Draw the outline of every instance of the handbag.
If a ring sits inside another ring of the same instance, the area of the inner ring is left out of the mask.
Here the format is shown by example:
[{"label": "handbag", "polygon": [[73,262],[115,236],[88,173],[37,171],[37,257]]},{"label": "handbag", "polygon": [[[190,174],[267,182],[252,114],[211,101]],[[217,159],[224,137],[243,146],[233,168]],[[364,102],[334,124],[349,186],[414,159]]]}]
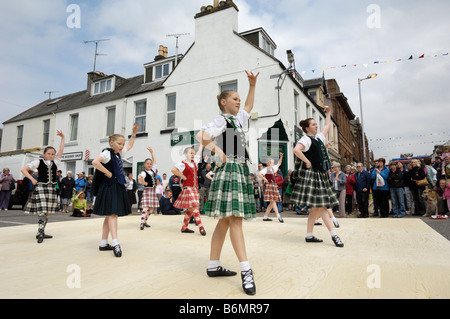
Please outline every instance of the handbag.
[{"label": "handbag", "polygon": [[377,172],[376,181],[376,186],[379,187],[384,187],[385,185],[385,183],[383,177],[378,173]]},{"label": "handbag", "polygon": [[419,187],[423,187],[429,185],[427,178],[425,178],[421,180],[415,180],[417,186]]}]

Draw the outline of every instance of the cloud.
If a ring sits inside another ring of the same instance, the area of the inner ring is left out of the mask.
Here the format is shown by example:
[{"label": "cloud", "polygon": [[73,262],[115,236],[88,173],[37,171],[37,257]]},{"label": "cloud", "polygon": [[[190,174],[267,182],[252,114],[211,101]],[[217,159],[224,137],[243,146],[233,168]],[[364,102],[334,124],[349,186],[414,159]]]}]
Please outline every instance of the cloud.
[{"label": "cloud", "polygon": [[[434,0],[423,2],[401,0],[395,1],[381,0],[375,2],[380,10],[380,28],[370,28],[366,22],[372,13],[367,10],[372,0],[327,1],[323,0],[235,0],[239,10],[239,32],[263,27],[278,46],[276,57],[286,64],[286,49],[292,49],[295,55],[297,70],[307,79],[321,76],[325,67],[325,78],[335,78],[355,114],[360,116],[357,79],[378,72],[378,78],[362,82],[365,130],[369,138],[389,136],[413,136],[422,132],[443,131],[448,127],[447,71],[450,62],[449,57],[430,58],[373,65],[374,60],[407,59],[411,54],[417,57],[425,52],[426,56],[448,52],[448,40],[450,1]],[[171,1],[139,0],[77,1],[81,9],[81,29],[71,29],[66,26],[68,1],[53,0],[35,1],[16,0],[3,2],[0,14],[0,29],[9,31],[1,33],[0,72],[9,76],[0,77],[0,123],[45,99],[45,90],[55,90],[61,95],[84,89],[86,82],[86,73],[93,68],[94,44],[83,44],[84,40],[110,38],[99,45],[99,53],[107,55],[98,57],[97,68],[108,74],[113,73],[127,77],[143,73],[143,64],[152,61],[160,44],[169,47],[169,55],[175,54],[175,38],[166,35],[176,33],[191,33],[179,39],[180,53],[185,53],[195,39],[195,15],[203,5],[212,4],[213,0],[175,0]],[[386,142],[387,147],[374,150],[380,155],[395,157],[411,148],[390,147]],[[431,153],[434,144],[425,144],[412,150],[416,154]],[[345,64],[350,67],[341,68]]]}]

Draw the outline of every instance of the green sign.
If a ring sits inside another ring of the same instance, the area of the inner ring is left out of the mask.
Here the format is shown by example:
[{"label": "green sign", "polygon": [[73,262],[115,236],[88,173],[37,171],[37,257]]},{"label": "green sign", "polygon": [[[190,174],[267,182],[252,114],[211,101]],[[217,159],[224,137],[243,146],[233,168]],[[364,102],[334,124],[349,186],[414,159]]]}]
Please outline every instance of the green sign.
[{"label": "green sign", "polygon": [[195,138],[196,134],[200,131],[196,131],[181,132],[173,133],[171,135],[171,146],[186,145],[193,145],[198,144],[198,142]]}]

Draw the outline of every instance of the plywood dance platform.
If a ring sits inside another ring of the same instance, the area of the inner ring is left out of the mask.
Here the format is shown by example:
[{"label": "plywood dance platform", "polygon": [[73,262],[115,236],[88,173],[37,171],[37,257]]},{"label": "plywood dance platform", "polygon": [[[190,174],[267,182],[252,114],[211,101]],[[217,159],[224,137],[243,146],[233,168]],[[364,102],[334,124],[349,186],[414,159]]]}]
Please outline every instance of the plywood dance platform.
[{"label": "plywood dance platform", "polygon": [[[203,223],[207,232],[205,237],[199,235],[196,225],[190,227],[196,231],[193,235],[180,233],[183,216],[150,216],[149,221],[151,228],[139,231],[140,215],[119,218],[119,238],[123,252],[122,258],[115,258],[111,251],[102,252],[98,250],[103,219],[95,218],[64,222],[48,223],[47,232],[55,237],[37,245],[35,238],[37,225],[30,225],[0,228],[0,298],[90,298],[237,299],[252,298],[265,299],[288,298],[450,298],[450,242],[419,219],[380,219],[376,218],[364,219],[348,218],[339,220],[341,225],[337,232],[345,244],[344,248],[335,247],[325,226],[316,226],[313,234],[323,239],[323,243],[305,243],[306,218],[285,218],[285,223],[281,224],[275,219],[271,223],[260,220],[243,222],[249,260],[255,273],[257,293],[254,297],[245,295],[242,289],[240,276],[217,278],[208,278],[205,271],[208,262],[211,236],[217,220],[203,216]],[[239,265],[227,235],[222,254],[222,265],[230,269],[239,271]]]}]

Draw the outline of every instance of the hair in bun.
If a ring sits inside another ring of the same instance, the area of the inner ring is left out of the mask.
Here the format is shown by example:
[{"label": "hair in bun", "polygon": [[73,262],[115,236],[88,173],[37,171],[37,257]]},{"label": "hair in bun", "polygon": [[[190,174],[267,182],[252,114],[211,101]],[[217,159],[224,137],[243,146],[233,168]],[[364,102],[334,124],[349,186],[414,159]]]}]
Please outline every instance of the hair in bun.
[{"label": "hair in bun", "polygon": [[314,119],[312,118],[307,118],[309,119],[301,120],[299,124],[302,129],[305,133],[307,133],[306,128],[308,128],[310,126],[310,122]]},{"label": "hair in bun", "polygon": [[221,111],[223,112],[224,110],[222,105],[221,104],[221,100],[223,99],[227,99],[231,94],[235,92],[236,91],[230,90],[225,90],[223,91],[217,95],[218,105]]}]

